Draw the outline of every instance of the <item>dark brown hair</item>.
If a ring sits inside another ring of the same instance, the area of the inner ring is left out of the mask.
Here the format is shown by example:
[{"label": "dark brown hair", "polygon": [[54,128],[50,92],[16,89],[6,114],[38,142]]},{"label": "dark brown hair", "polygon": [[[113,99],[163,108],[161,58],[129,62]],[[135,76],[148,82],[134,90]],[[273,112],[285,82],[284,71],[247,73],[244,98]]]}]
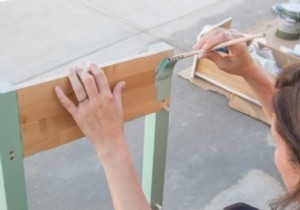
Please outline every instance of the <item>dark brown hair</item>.
[{"label": "dark brown hair", "polygon": [[[283,139],[287,145],[290,161],[292,165],[296,168],[300,169],[300,62],[289,66],[282,71],[278,77],[276,83],[277,92],[275,94],[273,98],[273,110],[276,117],[275,128],[278,133]],[[300,197],[300,180],[298,180],[297,186],[291,191],[271,204],[272,209],[280,210],[284,209],[292,203],[297,201]]]}]

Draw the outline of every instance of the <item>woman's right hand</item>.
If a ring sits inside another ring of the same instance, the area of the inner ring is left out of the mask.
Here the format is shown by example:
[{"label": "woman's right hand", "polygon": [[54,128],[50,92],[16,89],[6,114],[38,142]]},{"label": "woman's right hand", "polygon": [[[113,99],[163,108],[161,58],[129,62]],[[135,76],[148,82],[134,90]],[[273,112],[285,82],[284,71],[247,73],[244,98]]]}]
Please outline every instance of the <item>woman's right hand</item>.
[{"label": "woman's right hand", "polygon": [[256,94],[265,112],[269,119],[271,119],[272,113],[272,98],[274,94],[275,90],[272,77],[271,78],[263,71],[259,65],[254,62],[248,51],[246,43],[239,43],[234,45],[228,46],[229,54],[222,56],[212,49],[219,44],[233,39],[243,37],[244,35],[238,31],[232,30],[228,30],[217,28],[209,32],[204,35],[198,42],[195,46],[195,49],[203,49],[204,53],[201,55],[199,55],[199,58],[207,58],[214,62],[218,67],[220,69],[228,73],[236,75],[242,76],[246,81],[252,88]]},{"label": "woman's right hand", "polygon": [[227,47],[230,54],[223,55],[223,56],[216,52],[213,48],[217,45],[224,42],[238,38],[245,37],[241,32],[234,30],[228,30],[221,28],[216,28],[203,35],[199,40],[194,47],[195,50],[200,50],[200,49],[204,50],[204,53],[198,56],[199,59],[203,58],[207,58],[214,62],[218,67],[220,69],[228,73],[241,76],[246,77],[254,73],[257,67],[249,53],[247,47],[246,43],[240,43],[233,45]]}]

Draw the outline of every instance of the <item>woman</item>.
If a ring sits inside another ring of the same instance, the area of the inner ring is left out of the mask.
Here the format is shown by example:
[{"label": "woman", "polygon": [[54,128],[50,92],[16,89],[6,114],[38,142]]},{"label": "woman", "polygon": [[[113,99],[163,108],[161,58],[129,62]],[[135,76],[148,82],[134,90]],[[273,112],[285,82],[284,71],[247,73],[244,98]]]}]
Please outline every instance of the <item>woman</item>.
[{"label": "woman", "polygon": [[[108,83],[103,71],[94,64],[89,64],[87,69],[91,71],[92,75],[88,74],[85,70],[78,68],[71,68],[69,74],[69,78],[78,101],[78,106],[73,103],[69,98],[67,98],[60,88],[56,87],[55,91],[60,101],[72,116],[82,131],[89,139],[94,146],[104,168],[115,209],[120,210],[151,210],[140,187],[125,140],[123,126],[121,94],[122,90],[125,86],[125,82],[119,82],[114,88],[112,93],[109,88]],[[276,165],[287,188],[288,193],[283,197],[272,204],[272,209],[285,209],[287,206],[300,200],[300,184],[299,180],[300,172],[300,65],[296,65],[281,73],[276,84],[276,90],[272,81],[253,61],[249,54],[245,42],[227,47],[230,53],[223,57],[211,49],[219,43],[243,36],[240,32],[234,31],[227,31],[223,29],[214,29],[203,36],[195,46],[194,49],[202,49],[206,51],[199,58],[207,58],[216,63],[219,68],[229,73],[242,76],[256,92],[257,96],[261,103],[266,114],[271,121],[271,133],[277,145],[274,157]],[[245,204],[236,204],[224,209],[229,210],[235,209],[236,210],[257,209]]]}]

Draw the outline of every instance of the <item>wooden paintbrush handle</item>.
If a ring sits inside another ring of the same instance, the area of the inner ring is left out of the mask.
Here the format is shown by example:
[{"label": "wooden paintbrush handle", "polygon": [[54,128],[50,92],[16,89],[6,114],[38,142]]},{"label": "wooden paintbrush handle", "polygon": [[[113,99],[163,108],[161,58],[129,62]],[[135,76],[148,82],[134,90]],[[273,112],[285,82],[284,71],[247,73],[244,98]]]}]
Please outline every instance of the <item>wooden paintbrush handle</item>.
[{"label": "wooden paintbrush handle", "polygon": [[[220,48],[226,47],[229,46],[243,42],[249,41],[258,38],[264,37],[267,35],[264,33],[259,33],[250,35],[240,38],[238,38],[221,43],[217,45],[213,48],[214,50]],[[169,58],[170,61],[177,61],[184,58],[190,57],[196,55],[197,55],[204,52],[204,50],[200,49],[202,50],[196,50],[184,53],[179,54]]]},{"label": "wooden paintbrush handle", "polygon": [[256,33],[258,34],[254,34],[239,38],[234,39],[229,41],[227,41],[223,43],[217,45],[212,49],[216,49],[225,47],[229,46],[243,42],[249,41],[257,38],[261,38],[266,36],[266,34],[264,33]]}]

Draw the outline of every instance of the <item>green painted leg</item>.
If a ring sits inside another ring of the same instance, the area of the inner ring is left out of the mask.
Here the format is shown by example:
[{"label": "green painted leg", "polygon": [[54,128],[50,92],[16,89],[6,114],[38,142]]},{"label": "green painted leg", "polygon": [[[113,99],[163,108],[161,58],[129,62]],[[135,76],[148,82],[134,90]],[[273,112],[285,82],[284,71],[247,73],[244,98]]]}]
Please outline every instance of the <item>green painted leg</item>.
[{"label": "green painted leg", "polygon": [[20,132],[19,122],[18,105],[17,99],[16,92],[8,83],[0,83],[0,210],[28,210],[27,204],[25,184],[24,171],[21,139]]},{"label": "green painted leg", "polygon": [[[163,109],[158,112],[148,115],[145,120],[144,154],[143,171],[142,185],[145,195],[153,210],[161,210],[163,205],[163,199],[164,183],[166,162],[167,146],[168,137],[169,117],[169,113]],[[170,63],[166,58],[161,61],[157,68],[156,75],[156,88],[157,100],[161,101],[165,100],[170,97],[171,87],[171,80],[174,67],[176,62]],[[154,48],[169,47],[161,44],[160,45],[154,46]]]},{"label": "green painted leg", "polygon": [[162,206],[163,199],[164,181],[165,170],[166,162],[167,142],[168,136],[168,129],[169,113],[163,110],[159,111],[161,112],[151,114],[146,116],[145,127],[144,152],[143,173],[142,186],[146,197],[148,201],[151,205],[152,209],[159,209],[159,206]]}]

